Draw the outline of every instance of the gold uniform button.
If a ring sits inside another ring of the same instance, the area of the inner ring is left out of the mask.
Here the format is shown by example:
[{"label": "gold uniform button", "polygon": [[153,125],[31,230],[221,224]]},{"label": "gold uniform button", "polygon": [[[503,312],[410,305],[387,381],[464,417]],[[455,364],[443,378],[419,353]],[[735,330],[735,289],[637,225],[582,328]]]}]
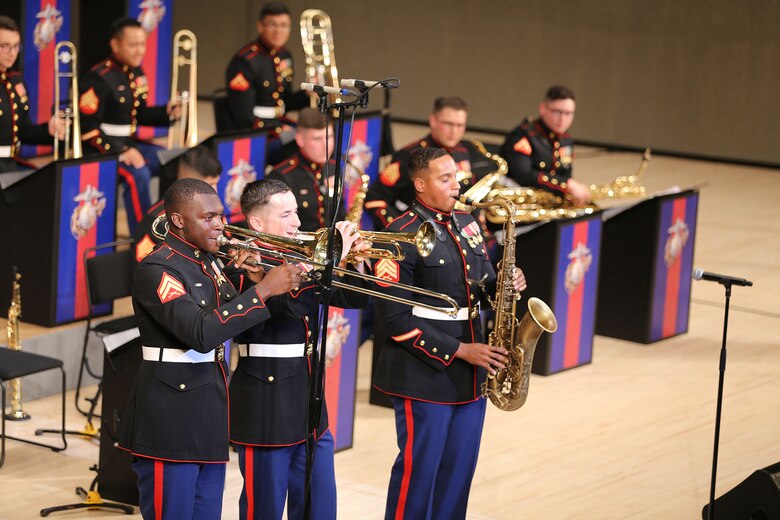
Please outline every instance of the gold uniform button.
[{"label": "gold uniform button", "polygon": [[455,237],[457,242],[460,242],[461,241],[460,237],[457,236]]},{"label": "gold uniform button", "polygon": [[266,80],[263,82],[263,86],[265,87],[269,87],[270,86],[270,82]]},{"label": "gold uniform button", "polygon": [[424,346],[425,344],[425,340],[421,340],[420,342],[420,346]]},{"label": "gold uniform button", "polygon": [[467,264],[466,266],[467,270],[470,270],[471,269],[470,265]]},{"label": "gold uniform button", "polygon": [[309,316],[305,316],[304,319],[307,323],[309,320]]},{"label": "gold uniform button", "polygon": [[252,302],[256,304],[257,302],[258,304],[258,300],[257,298],[253,298],[252,301]]},{"label": "gold uniform button", "polygon": [[280,58],[277,56],[276,58],[275,56],[273,62],[278,64],[280,62]]},{"label": "gold uniform button", "polygon": [[468,252],[464,249],[462,249],[462,254],[465,256],[467,253]]},{"label": "gold uniform button", "polygon": [[470,297],[471,300],[475,300],[476,299],[474,294],[471,294]]},{"label": "gold uniform button", "polygon": [[560,142],[556,141],[554,144],[555,149],[556,148],[559,148],[560,146]]},{"label": "gold uniform button", "polygon": [[320,208],[319,213],[324,214],[325,211],[324,208]]},{"label": "gold uniform button", "polygon": [[272,376],[268,376],[268,378],[267,378],[269,382],[273,382],[275,378],[271,375]]},{"label": "gold uniform button", "polygon": [[125,98],[124,97],[120,97],[119,101],[120,103],[124,103],[125,102]]},{"label": "gold uniform button", "polygon": [[432,353],[437,353],[438,351],[439,350],[435,347],[431,349]]},{"label": "gold uniform button", "polygon": [[237,310],[241,310],[243,309],[243,305],[242,304],[238,304],[237,306]]},{"label": "gold uniform button", "polygon": [[544,168],[546,165],[547,164],[543,161],[542,160],[539,164],[539,167]]},{"label": "gold uniform button", "polygon": [[229,314],[227,310],[223,311],[223,316],[227,316]]},{"label": "gold uniform button", "polygon": [[444,264],[445,262],[445,260],[443,259],[439,259],[439,264]]},{"label": "gold uniform button", "polygon": [[206,305],[206,301],[202,299],[201,302],[200,302],[202,306],[205,306]]},{"label": "gold uniform button", "polygon": [[274,99],[278,99],[279,98],[279,94],[278,92],[274,92],[272,95],[273,100]]},{"label": "gold uniform button", "polygon": [[184,390],[186,387],[187,386],[183,383],[179,385],[180,390]]},{"label": "gold uniform button", "polygon": [[307,331],[307,337],[311,336],[312,334],[312,332],[311,331]]},{"label": "gold uniform button", "polygon": [[450,356],[446,354],[445,353],[444,358],[445,360],[449,360]]},{"label": "gold uniform button", "polygon": [[304,208],[308,208],[309,204],[308,205],[308,201],[304,201],[303,200],[302,205]]}]

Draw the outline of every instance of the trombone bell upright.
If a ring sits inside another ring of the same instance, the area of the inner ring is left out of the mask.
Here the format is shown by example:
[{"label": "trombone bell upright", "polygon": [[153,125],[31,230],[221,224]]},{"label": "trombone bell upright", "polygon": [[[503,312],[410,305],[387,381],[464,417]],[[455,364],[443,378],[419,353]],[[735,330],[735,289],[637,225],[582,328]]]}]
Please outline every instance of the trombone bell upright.
[{"label": "trombone bell upright", "polygon": [[178,122],[174,122],[169,131],[167,149],[182,148],[190,148],[198,145],[197,126],[197,39],[194,33],[188,30],[180,30],[174,35],[173,42],[172,75],[170,101],[181,101],[181,116]]}]

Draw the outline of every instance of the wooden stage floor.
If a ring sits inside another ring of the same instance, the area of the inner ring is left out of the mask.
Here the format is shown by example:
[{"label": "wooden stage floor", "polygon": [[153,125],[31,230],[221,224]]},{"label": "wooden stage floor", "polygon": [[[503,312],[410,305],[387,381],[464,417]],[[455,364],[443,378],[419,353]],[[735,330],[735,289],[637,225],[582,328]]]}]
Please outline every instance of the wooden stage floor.
[{"label": "wooden stage floor", "polygon": [[[528,403],[519,411],[505,414],[489,405],[478,468],[470,495],[469,519],[685,519],[700,518],[702,505],[708,502],[723,311],[723,290],[718,284],[694,281],[689,333],[648,346],[596,336],[592,364],[547,377],[532,376]],[[780,297],[780,171],[664,157],[653,158],[646,172],[646,184],[651,192],[673,186],[702,185],[694,266],[751,279],[755,287],[733,289],[717,488],[718,495],[732,488],[755,470],[780,461],[780,422],[774,414],[780,412],[780,338]],[[381,519],[389,473],[396,451],[392,411],[368,405],[371,344],[360,349],[354,448],[336,455],[340,519]],[[10,441],[5,465],[0,471],[0,519],[34,519],[42,507],[75,502],[74,487],[87,487],[93,476],[87,469],[98,460],[97,442],[71,437],[68,450],[60,454]],[[587,182],[601,182],[636,171],[640,155],[582,147],[577,149],[576,176]],[[10,432],[29,436],[36,427],[57,426],[57,396],[25,404],[34,421],[9,425]],[[223,514],[224,519],[236,518],[241,479],[235,459],[229,463]],[[112,519],[116,512],[57,513],[60,518]],[[74,411],[72,391],[68,397],[68,427],[79,429],[84,419]],[[395,142],[404,143],[421,134],[419,127],[404,127]]]}]

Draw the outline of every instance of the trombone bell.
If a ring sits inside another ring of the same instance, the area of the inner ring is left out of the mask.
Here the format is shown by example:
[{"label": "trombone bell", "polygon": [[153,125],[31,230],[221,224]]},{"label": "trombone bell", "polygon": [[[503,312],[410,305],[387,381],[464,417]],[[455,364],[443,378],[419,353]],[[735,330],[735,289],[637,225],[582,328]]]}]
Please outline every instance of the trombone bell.
[{"label": "trombone bell", "polygon": [[[60,142],[55,134],[54,141],[54,160],[65,159],[77,159],[82,157],[82,146],[78,97],[79,95],[77,61],[77,52],[73,43],[69,41],[62,41],[55,46],[54,79],[54,108],[56,117],[60,117],[60,110],[64,114],[65,130],[62,151],[60,151]],[[66,82],[67,101],[63,99],[61,88],[61,79]]]},{"label": "trombone bell", "polygon": [[181,30],[174,34],[170,101],[181,101],[181,118],[170,127],[168,135],[168,149],[181,148],[190,148],[198,145],[197,124],[197,39],[194,33],[188,30]]}]

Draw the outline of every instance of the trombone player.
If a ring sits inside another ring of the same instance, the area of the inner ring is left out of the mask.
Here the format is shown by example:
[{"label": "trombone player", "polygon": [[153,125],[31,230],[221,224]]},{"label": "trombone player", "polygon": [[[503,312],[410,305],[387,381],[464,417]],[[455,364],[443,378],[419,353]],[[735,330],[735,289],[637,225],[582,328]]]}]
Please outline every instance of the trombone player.
[{"label": "trombone player", "polygon": [[29,118],[29,107],[30,103],[21,73],[11,70],[19,55],[21,48],[21,39],[19,27],[12,18],[0,15],[0,172],[14,171],[23,168],[34,168],[34,166],[19,157],[21,143],[40,144],[51,144],[52,137],[63,138],[65,133],[65,125],[63,119],[55,115],[46,123],[36,124]]},{"label": "trombone player", "polygon": [[[507,350],[485,344],[479,314],[480,302],[495,291],[496,275],[488,256],[478,222],[467,212],[453,210],[460,187],[456,177],[457,166],[452,156],[440,148],[426,147],[414,151],[409,158],[409,172],[417,196],[409,209],[390,224],[387,230],[398,231],[430,221],[436,227],[437,244],[432,254],[424,258],[411,247],[404,245],[404,260],[381,259],[375,265],[375,275],[390,282],[399,282],[449,294],[461,307],[454,319],[442,312],[418,307],[413,308],[377,299],[378,315],[384,316],[387,338],[375,368],[374,386],[391,397],[395,411],[399,453],[391,472],[385,518],[436,518],[465,519],[469,491],[477,460],[486,405],[478,384],[508,361]],[[519,268],[514,270],[511,283],[517,291],[526,289],[525,278]],[[408,298],[408,293],[400,288],[388,287],[385,293]]]},{"label": "trombone player", "polygon": [[[302,518],[304,507],[305,470],[309,379],[316,364],[318,299],[313,281],[300,284],[290,292],[266,300],[272,318],[236,337],[240,357],[230,384],[230,438],[239,452],[239,466],[244,480],[239,502],[239,518],[243,520],[281,519],[287,501],[288,518]],[[284,237],[296,238],[300,224],[295,196],[287,185],[278,180],[266,179],[250,183],[242,193],[241,204],[248,226],[253,230]],[[317,445],[312,471],[311,492],[312,518],[336,520],[336,489],[334,467],[334,439],[328,428],[327,409],[323,408],[320,424],[316,427]],[[360,236],[354,223],[342,221],[336,224],[343,240],[342,261],[350,251],[358,253],[370,247]],[[344,308],[361,308],[367,303],[367,296],[348,290],[334,289],[330,304]],[[281,261],[263,257],[263,261],[277,264]],[[247,271],[258,268],[246,265]],[[275,248],[263,243],[264,248]]]}]

